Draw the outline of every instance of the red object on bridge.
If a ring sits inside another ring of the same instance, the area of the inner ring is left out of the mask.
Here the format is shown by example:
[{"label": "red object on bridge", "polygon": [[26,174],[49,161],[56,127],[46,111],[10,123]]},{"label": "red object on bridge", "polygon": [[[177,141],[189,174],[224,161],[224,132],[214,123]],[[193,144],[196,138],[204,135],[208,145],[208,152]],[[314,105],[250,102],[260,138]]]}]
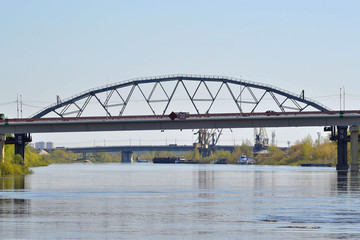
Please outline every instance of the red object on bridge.
[{"label": "red object on bridge", "polygon": [[176,118],[184,120],[189,116],[189,113],[184,112],[174,113],[176,112],[171,112],[169,116],[171,120],[175,120]]},{"label": "red object on bridge", "polygon": [[173,112],[171,112],[169,116],[171,120],[175,120],[176,117],[177,119],[177,114]]}]

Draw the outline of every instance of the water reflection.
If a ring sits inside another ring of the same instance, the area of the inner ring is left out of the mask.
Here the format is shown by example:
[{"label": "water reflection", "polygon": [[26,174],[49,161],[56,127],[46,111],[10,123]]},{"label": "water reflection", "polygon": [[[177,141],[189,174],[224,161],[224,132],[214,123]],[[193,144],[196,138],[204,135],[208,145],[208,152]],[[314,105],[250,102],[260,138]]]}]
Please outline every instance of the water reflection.
[{"label": "water reflection", "polygon": [[25,177],[23,176],[8,176],[6,177],[0,177],[0,190],[4,191],[5,190],[12,190],[25,189]]},{"label": "water reflection", "polygon": [[358,192],[360,188],[360,177],[359,172],[351,172],[350,175],[350,191],[356,191]]},{"label": "water reflection", "polygon": [[[214,187],[215,178],[214,175],[214,171],[199,170],[198,172],[193,172],[198,175],[198,188],[201,189],[213,189]],[[196,179],[195,177],[194,179]]]},{"label": "water reflection", "polygon": [[25,176],[10,176],[6,177],[0,177],[0,217],[6,217],[14,215],[15,216],[20,215],[29,214],[30,203],[30,199],[24,199],[16,197],[12,197],[12,195],[7,193],[17,192],[25,189]]},{"label": "water reflection", "polygon": [[337,172],[337,190],[340,191],[347,191],[348,178],[347,173],[348,172],[344,172],[340,171],[341,172]]},{"label": "water reflection", "polygon": [[360,176],[359,172],[338,172],[337,175],[337,190],[340,192],[360,192]]},{"label": "water reflection", "polygon": [[[197,182],[193,185],[197,186],[197,188],[201,190],[205,190],[214,189],[215,181],[214,171],[200,170],[198,171],[194,171],[194,180],[195,182],[197,178]],[[201,198],[210,199],[214,197],[214,196],[213,192],[204,191],[201,191],[198,193],[198,197]]]}]

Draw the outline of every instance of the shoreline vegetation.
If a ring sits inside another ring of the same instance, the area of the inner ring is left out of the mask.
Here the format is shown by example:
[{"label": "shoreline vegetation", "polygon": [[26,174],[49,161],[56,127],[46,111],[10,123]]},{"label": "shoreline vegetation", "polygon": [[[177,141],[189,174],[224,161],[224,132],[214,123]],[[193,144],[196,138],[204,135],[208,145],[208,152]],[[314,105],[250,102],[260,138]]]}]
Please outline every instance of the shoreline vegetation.
[{"label": "shoreline vegetation", "polygon": [[[326,164],[330,163],[335,167],[337,156],[337,150],[336,143],[326,140],[321,143],[314,141],[309,136],[297,142],[292,146],[284,151],[275,146],[268,147],[268,153],[253,155],[253,149],[249,141],[240,145],[235,147],[235,150],[231,153],[227,151],[220,150],[207,157],[202,157],[197,149],[181,154],[176,154],[172,152],[150,152],[142,154],[138,154],[134,153],[133,159],[142,159],[151,161],[156,157],[184,157],[186,161],[198,161],[202,164],[206,164],[213,163],[214,160],[222,159],[226,159],[228,164],[236,164],[241,155],[245,155],[249,157],[255,158],[257,165],[290,165],[297,166],[306,163],[317,163]],[[0,176],[9,175],[24,175],[32,173],[31,168],[35,167],[46,166],[53,163],[68,163],[81,162],[88,160],[95,163],[116,162],[121,162],[121,153],[97,153],[89,154],[85,160],[82,154],[77,154],[61,149],[56,149],[45,155],[39,155],[38,151],[30,146],[26,146],[25,153],[25,165],[20,155],[14,155],[14,145],[5,145],[5,161],[0,164]]]},{"label": "shoreline vegetation", "polygon": [[[275,146],[270,146],[268,149],[268,153],[264,154],[258,154],[254,156],[252,147],[249,142],[235,147],[235,149],[232,153],[222,150],[216,152],[207,157],[202,157],[197,149],[194,151],[190,151],[181,155],[187,161],[191,160],[194,161],[198,161],[203,164],[210,164],[219,159],[226,159],[228,164],[236,164],[242,154],[255,159],[255,165],[286,165],[299,166],[305,163],[327,164],[331,163],[333,167],[336,165],[337,157],[337,148],[336,143],[329,140],[319,143],[318,140],[315,141],[309,136],[297,142],[294,145],[287,149],[283,150]],[[154,157],[181,157],[171,152],[150,152],[145,154],[134,154],[137,158],[151,161]],[[350,160],[350,156],[348,156],[348,161]]]}]

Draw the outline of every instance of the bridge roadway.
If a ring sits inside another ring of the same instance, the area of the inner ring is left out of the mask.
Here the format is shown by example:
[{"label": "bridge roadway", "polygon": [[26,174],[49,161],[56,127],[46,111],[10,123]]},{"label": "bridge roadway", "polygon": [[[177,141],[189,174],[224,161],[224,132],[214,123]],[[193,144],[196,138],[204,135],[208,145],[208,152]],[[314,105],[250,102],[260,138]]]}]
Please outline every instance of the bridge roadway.
[{"label": "bridge roadway", "polygon": [[[71,152],[78,153],[84,153],[105,152],[121,152],[126,151],[137,152],[144,151],[142,152],[148,151],[146,152],[155,151],[174,151],[172,152],[180,151],[182,152],[194,150],[194,146],[190,145],[157,145],[159,146],[153,145],[136,145],[132,146],[109,146],[87,147],[63,148],[66,150],[73,151]],[[223,150],[232,152],[234,150],[234,146],[219,146],[215,146],[217,150]]]},{"label": "bridge roadway", "polygon": [[153,130],[195,129],[228,128],[244,128],[267,127],[298,127],[321,126],[343,126],[360,125],[360,111],[345,111],[342,115],[337,111],[329,111],[325,112],[302,112],[292,113],[288,112],[276,113],[256,113],[216,114],[193,114],[184,119],[179,119],[171,120],[168,116],[164,115],[132,116],[104,117],[55,118],[7,119],[0,121],[0,134],[11,133],[40,133],[63,132],[111,131]]}]

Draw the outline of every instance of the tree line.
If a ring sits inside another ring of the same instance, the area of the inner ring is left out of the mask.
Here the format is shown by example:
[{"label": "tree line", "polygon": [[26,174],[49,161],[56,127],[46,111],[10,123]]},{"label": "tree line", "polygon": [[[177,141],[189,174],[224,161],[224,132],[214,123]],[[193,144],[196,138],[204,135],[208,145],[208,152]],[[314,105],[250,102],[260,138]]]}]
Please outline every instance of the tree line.
[{"label": "tree line", "polygon": [[[233,152],[221,150],[212,153],[206,157],[202,157],[198,149],[181,154],[176,154],[172,152],[150,152],[134,154],[134,159],[143,159],[151,161],[156,157],[183,157],[187,160],[198,161],[204,164],[212,163],[216,160],[221,159],[226,159],[229,164],[235,164],[241,155],[255,158],[256,164],[263,165],[299,165],[303,163],[326,163],[336,164],[337,156],[337,148],[336,143],[326,139],[321,142],[311,140],[313,139],[309,136],[297,142],[285,151],[275,146],[268,147],[268,153],[264,154],[253,155],[253,149],[249,141],[235,147]],[[20,155],[14,155],[14,145],[5,145],[5,161],[0,163],[0,176],[5,175],[30,174],[32,167],[46,166],[53,163],[73,163],[77,160],[82,160],[82,154],[77,154],[61,149],[56,149],[50,152],[46,155],[40,156],[37,150],[29,146],[25,147],[25,163]],[[121,153],[108,153],[95,153],[87,155],[87,159],[95,163],[110,162],[121,162]]]},{"label": "tree line", "polygon": [[330,163],[334,166],[337,160],[337,147],[335,142],[330,142],[330,140],[326,139],[321,143],[317,140],[313,142],[312,137],[308,136],[301,140],[302,141],[297,141],[294,145],[284,151],[279,148],[275,146],[270,146],[268,150],[268,154],[261,154],[256,157],[257,164],[268,165],[300,165],[303,163]]}]

